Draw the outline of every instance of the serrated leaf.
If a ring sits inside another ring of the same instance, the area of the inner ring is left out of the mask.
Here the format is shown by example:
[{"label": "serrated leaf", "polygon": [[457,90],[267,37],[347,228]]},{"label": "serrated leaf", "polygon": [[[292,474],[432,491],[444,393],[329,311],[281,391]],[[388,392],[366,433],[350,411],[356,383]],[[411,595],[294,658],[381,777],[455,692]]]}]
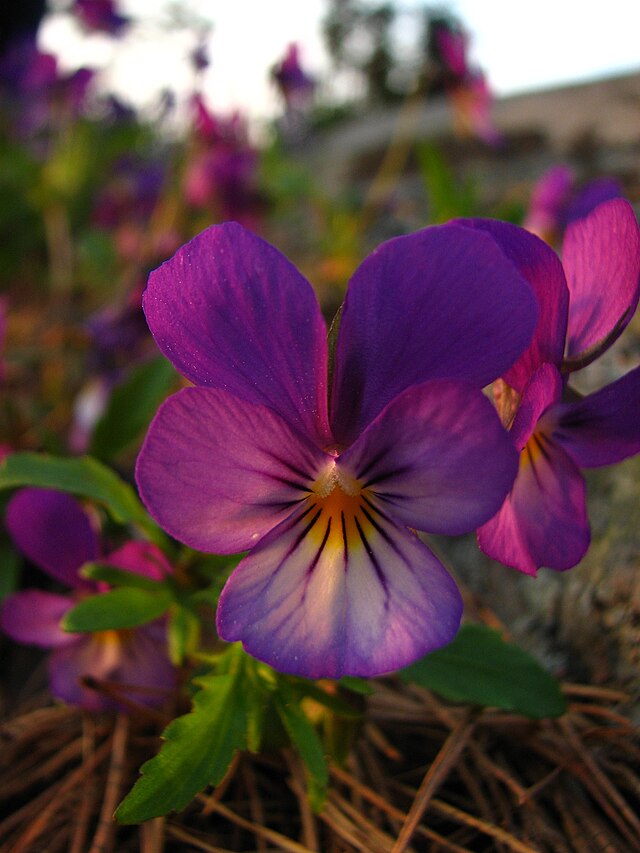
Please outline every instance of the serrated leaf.
[{"label": "serrated leaf", "polygon": [[273,699],[276,709],[286,731],[301,757],[308,773],[309,791],[309,800],[312,807],[317,813],[321,810],[325,799],[329,776],[328,766],[321,740],[314,727],[284,682],[280,679],[278,689],[274,694]]},{"label": "serrated leaf", "polygon": [[166,397],[175,381],[176,375],[174,368],[165,358],[160,357],[135,366],[123,382],[114,388],[105,411],[95,427],[90,446],[90,453],[102,460],[111,460],[137,438],[149,424],[159,405]]},{"label": "serrated leaf", "polygon": [[29,452],[10,454],[0,465],[0,489],[28,486],[56,489],[95,501],[103,505],[118,523],[137,525],[152,540],[161,545],[166,545],[168,539],[146,512],[132,487],[126,483],[113,471],[91,457],[65,458]]},{"label": "serrated leaf", "polygon": [[141,767],[142,775],[117,809],[116,818],[121,824],[137,823],[184,808],[196,794],[207,786],[219,784],[226,772],[236,750],[244,747],[246,742],[246,698],[242,689],[240,672],[200,677],[196,682],[201,688],[193,697],[193,711],[175,720],[168,726],[163,735],[165,742],[157,755]]},{"label": "serrated leaf", "polygon": [[172,598],[168,590],[161,588],[156,591],[123,587],[83,599],[64,615],[61,623],[64,630],[72,632],[91,632],[132,628],[149,622],[164,614],[171,604]]},{"label": "serrated leaf", "polygon": [[429,689],[449,700],[512,711],[537,719],[559,716],[566,711],[566,703],[558,682],[532,657],[518,646],[505,642],[496,631],[481,625],[464,624],[454,641],[447,646],[430,654],[399,673],[401,679]]},{"label": "serrated leaf", "polygon": [[130,587],[149,590],[157,590],[162,587],[162,582],[137,573],[112,566],[96,562],[91,562],[83,565],[80,570],[81,576],[91,580],[105,582],[114,587]]}]

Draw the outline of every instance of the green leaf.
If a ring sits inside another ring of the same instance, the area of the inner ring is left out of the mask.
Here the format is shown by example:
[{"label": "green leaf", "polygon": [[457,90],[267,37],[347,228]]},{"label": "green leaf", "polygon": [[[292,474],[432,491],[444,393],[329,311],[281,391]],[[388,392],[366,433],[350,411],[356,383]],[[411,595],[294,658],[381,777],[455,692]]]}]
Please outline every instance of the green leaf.
[{"label": "green leaf", "polygon": [[163,735],[165,742],[157,755],[141,767],[142,775],[116,811],[117,821],[127,824],[137,823],[184,808],[196,794],[207,786],[219,784],[226,772],[236,750],[244,748],[246,741],[247,702],[242,686],[242,668],[225,675],[210,675],[199,678],[196,682],[201,688],[194,696],[192,712],[176,719],[168,726]]},{"label": "green leaf", "polygon": [[517,646],[504,641],[496,631],[481,625],[465,624],[451,644],[430,654],[399,673],[401,679],[429,689],[449,700],[512,711],[537,719],[559,716],[566,711],[566,703],[558,682],[532,657]]},{"label": "green leaf", "polygon": [[114,587],[129,587],[150,590],[159,590],[162,586],[162,582],[137,573],[112,566],[96,562],[91,562],[83,565],[80,571],[81,576],[94,581],[103,581]]},{"label": "green leaf", "polygon": [[20,560],[17,553],[10,543],[2,541],[0,544],[0,601],[17,589],[19,581],[19,572]]},{"label": "green leaf", "polygon": [[164,588],[154,591],[130,587],[123,587],[83,599],[64,615],[61,623],[64,630],[72,632],[89,632],[136,627],[156,619],[167,611],[172,601],[170,592]]},{"label": "green leaf", "polygon": [[148,425],[160,404],[170,391],[176,379],[176,372],[170,363],[164,357],[159,357],[135,366],[123,382],[114,388],[105,411],[96,425],[92,438],[90,449],[91,454],[102,460],[111,460],[137,438]]},{"label": "green leaf", "polygon": [[122,480],[116,473],[91,457],[65,458],[29,452],[10,454],[0,465],[0,489],[28,486],[56,489],[95,501],[105,506],[115,521],[124,524],[133,524],[145,532],[147,536],[158,544],[166,546],[167,538],[149,516],[139,500],[133,488]]},{"label": "green leaf", "polygon": [[444,222],[457,217],[468,217],[475,214],[475,195],[472,184],[468,180],[464,183],[460,183],[446,163],[438,148],[428,142],[424,142],[418,146],[418,162],[428,192],[430,207],[430,220],[437,223]]},{"label": "green leaf", "polygon": [[178,666],[182,665],[186,657],[197,649],[200,630],[200,623],[195,614],[183,606],[176,604],[172,608],[170,614],[167,634],[170,659],[174,665]]},{"label": "green leaf", "polygon": [[300,706],[297,700],[284,681],[280,678],[278,688],[273,697],[274,703],[281,720],[293,744],[298,750],[307,770],[309,779],[309,798],[312,808],[319,812],[322,808],[325,799],[329,776],[328,766],[320,738],[314,727]]},{"label": "green leaf", "polygon": [[365,679],[352,676],[344,676],[339,680],[339,684],[351,691],[366,696],[373,695],[374,690],[371,684]]}]

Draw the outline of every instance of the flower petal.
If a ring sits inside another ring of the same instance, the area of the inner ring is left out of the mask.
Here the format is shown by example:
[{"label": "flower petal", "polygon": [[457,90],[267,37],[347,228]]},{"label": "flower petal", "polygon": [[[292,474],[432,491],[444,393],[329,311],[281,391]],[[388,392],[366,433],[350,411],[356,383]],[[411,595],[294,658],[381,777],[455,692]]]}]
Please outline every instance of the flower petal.
[{"label": "flower petal", "polygon": [[543,364],[533,374],[522,395],[510,432],[512,440],[518,450],[522,450],[534,432],[540,419],[547,410],[559,402],[562,396],[563,386],[561,375],[556,367],[550,364]]},{"label": "flower petal", "polygon": [[293,506],[304,498],[327,456],[273,411],[265,406],[250,404],[222,390],[200,387],[183,389],[164,402],[151,425],[138,459],[136,473],[140,493],[150,512],[162,527],[174,537],[196,549],[220,553],[235,553],[250,548],[268,531],[289,515]]},{"label": "flower petal", "polygon": [[344,675],[372,676],[398,669],[451,640],[458,628],[463,606],[456,585],[430,550],[412,533],[380,515],[375,525],[350,519],[336,524],[331,516],[325,525],[325,516],[311,505],[306,511],[299,511],[266,536],[235,570],[221,594],[216,623],[221,637],[230,641],[241,640],[249,653],[284,672],[313,677],[339,678]]},{"label": "flower petal", "polygon": [[326,376],[326,328],[311,286],[287,259],[274,248],[236,223],[226,223],[208,229],[193,239],[158,269],[151,273],[143,302],[146,317],[157,344],[179,371],[196,384],[224,389],[249,402],[268,405],[295,426],[324,445],[328,443]]},{"label": "flower petal", "polygon": [[144,541],[130,541],[125,544],[102,559],[105,564],[144,576],[154,580],[162,581],[168,576],[173,574],[173,568],[161,550],[155,544]]},{"label": "flower petal", "polygon": [[612,334],[609,345],[621,334],[635,311],[640,293],[640,232],[632,207],[624,199],[613,199],[600,205],[588,216],[569,225],[566,232],[562,249],[563,261],[570,293],[567,357],[574,359]]},{"label": "flower petal", "polygon": [[386,242],[363,262],[352,277],[344,306],[338,340],[332,399],[331,421],[336,441],[349,445],[393,398],[410,386],[435,378],[466,379],[481,388],[505,371],[529,343],[537,320],[537,307],[531,289],[489,236],[456,223],[431,228]]},{"label": "flower petal", "polygon": [[40,590],[30,589],[11,594],[5,598],[0,609],[0,628],[14,640],[20,643],[39,646],[43,648],[51,648],[69,645],[76,641],[78,635],[66,632],[60,626],[60,621],[74,603],[69,597]]},{"label": "flower petal", "polygon": [[510,494],[497,514],[478,530],[478,542],[481,549],[492,558],[533,576],[541,566],[563,571],[576,565],[589,547],[590,535],[586,509],[585,483],[577,467],[567,454],[544,434],[534,433],[521,454],[519,471]]},{"label": "flower petal", "polygon": [[521,392],[536,369],[545,361],[560,366],[564,353],[569,303],[569,293],[562,265],[556,253],[543,241],[523,228],[508,223],[486,219],[460,220],[460,223],[486,232],[494,239],[507,258],[513,263],[530,285],[537,299],[539,307],[539,320],[531,343],[511,368],[504,373],[503,378],[510,386]]},{"label": "flower petal", "polygon": [[366,489],[373,493],[382,508],[404,524],[433,533],[458,534],[472,530],[496,512],[510,489],[518,468],[518,455],[510,438],[503,428],[489,400],[477,389],[464,383],[445,380],[434,380],[407,390],[389,404],[356,442],[337,459]]},{"label": "flower petal", "polygon": [[616,463],[640,452],[640,366],[613,383],[575,403],[559,404],[549,414],[549,429],[553,428],[553,436],[579,467],[594,467]]},{"label": "flower petal", "polygon": [[9,502],[6,515],[6,526],[18,549],[30,560],[54,578],[71,587],[87,586],[78,575],[78,569],[86,562],[95,560],[98,554],[98,539],[87,515],[77,501],[68,494],[48,489],[26,488],[17,492]]},{"label": "flower petal", "polygon": [[[114,698],[119,694],[134,701],[151,706],[161,704],[176,683],[176,673],[167,656],[164,641],[164,626],[162,622],[158,622],[130,631],[107,631],[84,636],[75,645],[56,650],[49,659],[49,679],[51,692],[57,699],[94,711],[127,709]],[[86,677],[107,682],[109,695],[90,688],[81,682]]]},{"label": "flower petal", "polygon": [[622,186],[618,180],[606,177],[602,177],[588,182],[567,205],[563,217],[565,226],[571,222],[585,217],[600,204],[606,201],[623,196]]}]

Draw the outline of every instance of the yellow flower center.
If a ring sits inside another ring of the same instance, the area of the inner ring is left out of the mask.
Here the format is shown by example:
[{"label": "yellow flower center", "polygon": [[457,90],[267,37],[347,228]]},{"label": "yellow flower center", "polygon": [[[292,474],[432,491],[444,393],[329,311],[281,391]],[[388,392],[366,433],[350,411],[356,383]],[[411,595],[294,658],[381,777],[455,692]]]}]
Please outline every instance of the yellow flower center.
[{"label": "yellow flower center", "polygon": [[308,533],[319,546],[323,543],[330,548],[340,548],[346,551],[362,547],[373,528],[371,517],[375,512],[370,503],[371,496],[367,489],[363,489],[359,481],[332,462],[312,485],[312,491],[308,499],[314,507],[309,514],[310,519],[315,521]]}]

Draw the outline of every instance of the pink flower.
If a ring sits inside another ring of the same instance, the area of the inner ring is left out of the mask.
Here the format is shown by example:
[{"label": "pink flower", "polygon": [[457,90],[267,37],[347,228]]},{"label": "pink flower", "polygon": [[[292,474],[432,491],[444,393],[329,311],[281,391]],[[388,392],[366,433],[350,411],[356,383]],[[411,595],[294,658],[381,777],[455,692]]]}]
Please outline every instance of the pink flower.
[{"label": "pink flower", "polygon": [[99,556],[99,542],[90,520],[78,502],[67,494],[47,489],[27,488],[17,492],[8,504],[6,526],[16,546],[27,558],[55,580],[72,589],[68,594],[32,589],[16,592],[5,599],[0,610],[0,627],[14,640],[52,650],[48,663],[50,693],[58,699],[93,711],[112,710],[121,707],[118,702],[84,685],[83,678],[90,677],[111,683],[125,698],[147,705],[159,705],[175,684],[175,671],[167,656],[164,621],[158,620],[134,629],[77,634],[66,632],[60,627],[61,619],[80,599],[104,590],[104,586],[84,579],[78,572],[85,563],[95,560],[160,581],[173,571],[161,551],[150,542],[132,541],[104,556]]}]

